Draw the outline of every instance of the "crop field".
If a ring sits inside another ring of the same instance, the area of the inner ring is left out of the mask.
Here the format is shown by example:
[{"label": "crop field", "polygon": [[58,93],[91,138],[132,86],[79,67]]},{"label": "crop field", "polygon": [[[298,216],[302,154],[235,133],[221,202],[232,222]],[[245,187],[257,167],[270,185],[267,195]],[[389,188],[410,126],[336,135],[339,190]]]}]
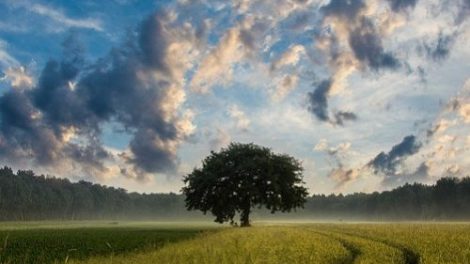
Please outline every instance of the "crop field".
[{"label": "crop field", "polygon": [[187,263],[405,263],[470,263],[470,224],[464,223],[297,223],[293,224],[267,223],[259,223],[249,228],[240,228],[222,227],[208,223],[163,223],[74,222],[70,223],[30,223],[26,224],[8,223],[0,226],[0,263]]}]

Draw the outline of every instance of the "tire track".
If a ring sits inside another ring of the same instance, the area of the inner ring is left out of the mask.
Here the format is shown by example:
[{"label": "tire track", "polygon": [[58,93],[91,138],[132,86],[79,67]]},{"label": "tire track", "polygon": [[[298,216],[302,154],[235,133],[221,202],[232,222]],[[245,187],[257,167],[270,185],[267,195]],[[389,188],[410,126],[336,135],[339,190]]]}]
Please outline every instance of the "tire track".
[{"label": "tire track", "polygon": [[346,260],[341,264],[352,264],[355,262],[359,255],[363,254],[362,253],[360,249],[352,243],[349,242],[344,239],[343,239],[329,235],[329,234],[317,231],[313,231],[313,233],[330,238],[337,241],[349,252],[350,252],[351,258],[347,260]]},{"label": "tire track", "polygon": [[379,239],[372,237],[369,236],[356,234],[348,232],[342,232],[345,234],[362,238],[377,242],[379,242],[402,251],[405,259],[405,264],[419,264],[420,262],[420,255],[416,252],[415,252],[411,249],[401,244],[397,243],[387,240],[383,239]]},{"label": "tire track", "polygon": [[340,237],[345,236],[362,239],[366,241],[371,241],[375,243],[379,243],[387,247],[392,248],[402,253],[403,259],[404,264],[420,264],[420,258],[419,254],[404,246],[400,244],[385,240],[379,239],[364,235],[361,235],[349,232],[345,232],[340,230],[329,230],[325,232],[319,231],[312,231],[318,234],[323,235],[336,240],[340,242],[350,253],[351,251],[352,259],[346,263],[355,263],[360,255],[364,255],[360,248],[352,242],[346,241],[348,240]]}]

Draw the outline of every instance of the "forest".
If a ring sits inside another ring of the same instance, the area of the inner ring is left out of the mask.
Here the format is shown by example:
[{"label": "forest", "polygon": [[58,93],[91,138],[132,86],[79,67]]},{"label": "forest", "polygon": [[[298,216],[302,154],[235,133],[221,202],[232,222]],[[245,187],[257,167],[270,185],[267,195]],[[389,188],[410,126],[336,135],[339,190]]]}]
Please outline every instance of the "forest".
[{"label": "forest", "polygon": [[[72,182],[67,179],[38,175],[29,170],[20,170],[15,174],[11,168],[5,167],[0,170],[0,221],[53,220],[93,220],[98,219],[137,220],[180,219],[207,219],[199,212],[190,212],[185,209],[184,198],[182,194],[168,193],[141,194],[133,192],[128,192],[124,189],[95,184],[86,181]],[[470,220],[470,177],[461,178],[445,177],[440,179],[434,185],[426,185],[418,183],[407,184],[389,191],[369,193],[339,194],[322,195],[315,194],[308,197],[304,208],[288,214],[280,214],[272,215],[265,209],[254,209],[253,216],[260,218],[322,219],[347,220],[372,220],[376,221],[403,220]]]}]

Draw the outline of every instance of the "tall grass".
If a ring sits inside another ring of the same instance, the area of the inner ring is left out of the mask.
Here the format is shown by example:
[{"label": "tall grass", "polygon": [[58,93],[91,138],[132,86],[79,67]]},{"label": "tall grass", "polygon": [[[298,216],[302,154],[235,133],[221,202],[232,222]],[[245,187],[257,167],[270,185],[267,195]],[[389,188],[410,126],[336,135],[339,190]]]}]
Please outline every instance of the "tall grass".
[{"label": "tall grass", "polygon": [[402,223],[376,224],[372,223],[350,224],[301,224],[266,226],[257,226],[250,228],[217,228],[201,225],[191,227],[191,224],[181,225],[147,223],[137,224],[106,226],[100,224],[95,227],[88,223],[86,227],[48,228],[7,228],[0,231],[0,263],[87,263],[91,264],[104,263],[133,263],[137,264],[156,263],[315,263],[358,263],[362,264],[379,263],[415,264],[420,263],[470,263],[470,224],[445,223],[441,224],[419,223]]},{"label": "tall grass", "polygon": [[85,263],[346,263],[352,260],[352,255],[339,241],[313,232],[305,232],[302,228],[288,227],[257,227],[253,228],[241,228],[226,230],[211,234],[207,234],[188,241],[172,244],[154,252],[133,254],[127,256],[123,258],[116,258],[112,260],[104,258],[92,259]]},{"label": "tall grass", "polygon": [[389,244],[409,251],[417,255],[420,263],[470,263],[470,224],[464,223],[404,223],[396,224],[357,224],[335,225],[325,225],[315,226],[318,228],[334,230],[343,234],[350,234],[367,238],[367,239]]},{"label": "tall grass", "polygon": [[17,264],[34,264],[63,263],[77,260],[81,261],[94,256],[120,256],[124,254],[142,251],[155,250],[167,244],[193,237],[202,232],[206,228],[188,226],[184,228],[179,227],[161,226],[125,226],[121,227],[116,224],[112,224],[112,227],[90,227],[93,225],[85,225],[88,227],[73,227],[67,226],[67,228],[34,228],[34,229],[18,226],[18,228],[9,227],[0,231],[0,263]]}]

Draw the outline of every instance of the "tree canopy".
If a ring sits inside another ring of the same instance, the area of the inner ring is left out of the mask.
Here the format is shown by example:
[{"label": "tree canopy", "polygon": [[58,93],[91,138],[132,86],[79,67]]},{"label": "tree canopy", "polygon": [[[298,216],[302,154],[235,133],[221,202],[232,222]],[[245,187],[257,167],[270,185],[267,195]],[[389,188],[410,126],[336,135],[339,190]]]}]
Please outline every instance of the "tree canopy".
[{"label": "tree canopy", "polygon": [[256,207],[260,208],[264,206],[273,213],[277,211],[285,212],[303,206],[308,195],[307,190],[303,185],[303,170],[301,162],[286,154],[275,154],[268,148],[252,144],[231,143],[227,148],[223,148],[220,152],[211,152],[209,156],[204,159],[202,168],[195,168],[193,172],[184,177],[185,186],[182,190],[188,210],[197,209],[205,213],[209,211],[216,217],[215,221],[221,223],[230,221],[233,225],[236,214],[240,214],[240,226],[250,226],[249,216],[252,208]]}]

